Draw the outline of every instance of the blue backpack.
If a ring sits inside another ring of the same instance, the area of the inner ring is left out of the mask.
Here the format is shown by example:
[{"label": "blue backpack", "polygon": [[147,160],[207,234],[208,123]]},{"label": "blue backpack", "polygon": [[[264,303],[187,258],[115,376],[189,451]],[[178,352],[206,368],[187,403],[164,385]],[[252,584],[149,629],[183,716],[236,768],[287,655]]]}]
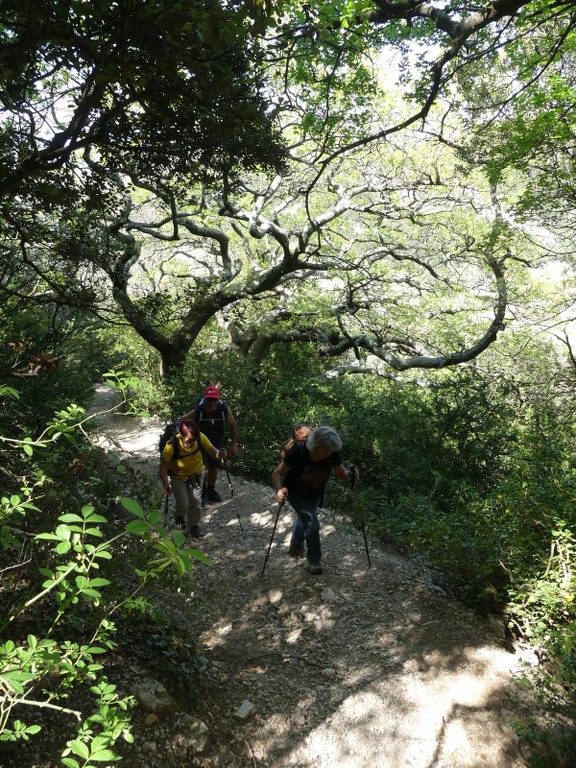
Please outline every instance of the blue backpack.
[{"label": "blue backpack", "polygon": [[[222,400],[218,400],[217,408],[215,413],[215,417],[222,420],[224,425],[226,422],[228,408],[227,404]],[[204,397],[199,397],[195,409],[196,421],[199,425],[202,420],[204,413]]]}]

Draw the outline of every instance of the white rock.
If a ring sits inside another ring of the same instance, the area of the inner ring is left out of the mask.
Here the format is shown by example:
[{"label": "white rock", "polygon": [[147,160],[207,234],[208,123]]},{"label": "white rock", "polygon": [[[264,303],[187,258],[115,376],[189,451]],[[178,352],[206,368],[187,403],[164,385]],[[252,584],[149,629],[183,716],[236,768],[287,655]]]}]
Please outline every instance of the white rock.
[{"label": "white rock", "polygon": [[253,712],[254,706],[250,701],[246,699],[236,711],[234,714],[234,716],[240,719],[246,719]]}]

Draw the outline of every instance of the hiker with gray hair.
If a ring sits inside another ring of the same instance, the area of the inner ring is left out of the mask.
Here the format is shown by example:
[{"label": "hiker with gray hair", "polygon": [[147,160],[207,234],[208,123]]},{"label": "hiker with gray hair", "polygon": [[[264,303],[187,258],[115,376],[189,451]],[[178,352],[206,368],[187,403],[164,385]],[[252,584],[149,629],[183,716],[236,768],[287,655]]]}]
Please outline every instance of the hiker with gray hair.
[{"label": "hiker with gray hair", "polygon": [[322,574],[320,534],[320,525],[317,510],[321,503],[325,486],[333,469],[336,476],[343,484],[352,482],[355,474],[343,465],[341,453],[342,443],[338,433],[330,426],[320,426],[313,430],[305,442],[296,442],[284,456],[272,474],[272,484],[276,492],[276,498],[281,504],[287,499],[297,515],[293,530],[288,554],[294,557],[302,557],[307,556],[309,573],[317,575]]}]

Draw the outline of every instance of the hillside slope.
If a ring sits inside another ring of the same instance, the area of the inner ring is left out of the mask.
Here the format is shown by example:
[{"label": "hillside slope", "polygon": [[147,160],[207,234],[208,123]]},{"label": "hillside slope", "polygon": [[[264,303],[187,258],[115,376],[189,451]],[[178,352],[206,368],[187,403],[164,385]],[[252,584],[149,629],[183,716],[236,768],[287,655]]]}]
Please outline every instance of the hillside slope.
[{"label": "hillside slope", "polygon": [[[176,715],[148,727],[143,717],[137,721],[136,744],[121,765],[148,768],[173,765],[234,768],[518,768],[529,765],[528,753],[510,725],[537,714],[537,705],[514,680],[522,661],[533,661],[528,649],[505,647],[482,621],[449,597],[433,582],[428,571],[371,542],[369,568],[361,532],[334,522],[328,509],[322,515],[323,576],[308,575],[304,562],[290,558],[287,549],[293,515],[287,505],[280,515],[266,570],[261,574],[278,508],[271,488],[232,476],[231,488],[223,471],[217,484],[224,501],[204,508],[202,525],[206,534],[199,544],[214,566],[197,565],[188,592],[163,595],[163,606],[198,639],[207,664],[202,700],[196,714],[208,727],[211,745],[204,755],[195,754],[186,737],[186,718]],[[159,423],[108,414],[99,418],[98,442],[115,447],[137,471],[156,474]],[[145,676],[145,660],[135,660],[132,675]],[[101,388],[95,407],[107,401],[108,394]]]}]

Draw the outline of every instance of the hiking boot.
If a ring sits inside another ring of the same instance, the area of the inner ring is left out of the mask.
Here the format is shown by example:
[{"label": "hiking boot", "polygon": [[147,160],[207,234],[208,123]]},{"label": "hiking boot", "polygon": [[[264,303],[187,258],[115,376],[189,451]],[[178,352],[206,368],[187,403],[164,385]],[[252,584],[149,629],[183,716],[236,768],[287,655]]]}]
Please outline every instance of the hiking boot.
[{"label": "hiking boot", "polygon": [[190,531],[190,536],[197,539],[202,538],[205,534],[203,533],[198,525],[194,526],[191,526]]},{"label": "hiking boot", "polygon": [[185,520],[183,516],[176,516],[175,519],[175,523],[180,526],[180,527],[185,528],[186,522],[185,524]]},{"label": "hiking boot", "polygon": [[220,494],[215,490],[215,488],[208,487],[207,492],[207,500],[213,502],[221,502],[222,498]]},{"label": "hiking boot", "polygon": [[319,575],[323,573],[323,570],[320,564],[316,564],[308,563],[308,569],[309,573],[315,575]]},{"label": "hiking boot", "polygon": [[303,558],[305,555],[305,551],[304,549],[300,549],[292,545],[290,545],[289,550],[288,552],[289,556],[296,558]]}]

